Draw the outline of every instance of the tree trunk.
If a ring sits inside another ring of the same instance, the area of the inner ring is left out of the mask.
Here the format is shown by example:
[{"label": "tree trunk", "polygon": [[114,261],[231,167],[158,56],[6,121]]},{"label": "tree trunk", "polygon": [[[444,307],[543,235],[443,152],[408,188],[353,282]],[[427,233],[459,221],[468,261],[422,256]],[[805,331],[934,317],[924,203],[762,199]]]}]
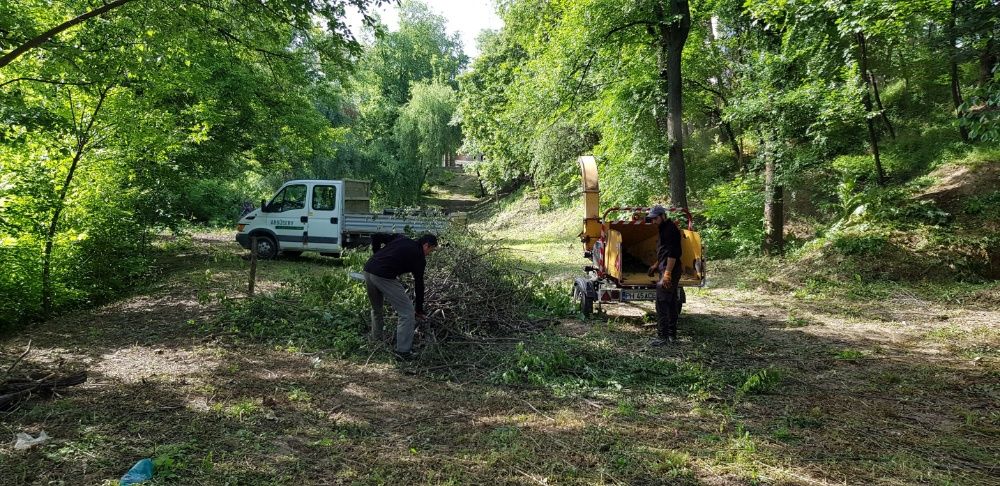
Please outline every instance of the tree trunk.
[{"label": "tree trunk", "polygon": [[773,153],[765,152],[765,204],[764,208],[765,218],[765,238],[763,246],[764,253],[769,256],[783,255],[783,224],[784,220],[783,209],[783,186],[777,182],[776,167],[776,158]]},{"label": "tree trunk", "polygon": [[879,186],[884,186],[886,181],[886,176],[881,163],[878,142],[878,136],[875,128],[873,119],[870,115],[873,110],[871,95],[871,82],[867,62],[867,51],[864,33],[859,32],[856,39],[859,47],[860,72],[865,85],[865,92],[862,100],[866,112],[865,116],[876,169],[877,182]]},{"label": "tree trunk", "polygon": [[726,138],[730,144],[735,156],[738,166],[739,171],[745,171],[745,164],[741,148],[735,136],[732,126],[729,122],[723,121],[720,125],[722,128]]},{"label": "tree trunk", "polygon": [[[951,88],[951,92],[956,114],[961,119],[961,113],[958,111],[964,100],[961,93],[957,59],[958,55],[956,23],[957,11],[957,0],[952,0],[951,5],[951,13],[948,24],[949,52],[949,67]],[[962,124],[960,119],[959,130],[962,141],[968,143],[970,140],[968,128]]]},{"label": "tree trunk", "polygon": [[881,100],[877,80],[873,73],[869,72],[869,77],[873,90],[874,98],[880,114],[881,119],[883,120],[889,130],[890,136],[894,141],[896,137],[896,133],[894,127],[888,117]]},{"label": "tree trunk", "polygon": [[993,80],[995,75],[998,62],[1000,62],[1000,55],[996,39],[991,37],[987,41],[985,46],[980,56],[980,85],[984,86]]},{"label": "tree trunk", "polygon": [[70,167],[60,191],[47,231],[43,253],[42,292],[42,308],[43,316],[47,318],[51,315],[52,303],[51,260],[55,236],[57,232],[59,219],[64,208],[66,198],[78,165],[88,146],[92,130],[98,114],[111,87],[110,86],[101,91],[96,105],[88,121],[81,120],[81,125],[87,123],[85,127],[77,128],[77,141],[73,158]]},{"label": "tree trunk", "polygon": [[481,175],[478,165],[475,170],[476,175],[480,193],[479,194],[479,198],[485,198],[487,193]]},{"label": "tree trunk", "polygon": [[31,49],[40,46],[53,37],[66,30],[93,17],[97,16],[135,0],[115,0],[93,10],[80,15],[48,30],[22,44],[0,58],[0,68],[2,68]]},{"label": "tree trunk", "polygon": [[686,194],[686,173],[683,152],[682,89],[681,55],[690,30],[691,21],[688,0],[657,0],[654,4],[654,14],[657,25],[656,32],[656,46],[659,75],[656,117],[659,128],[666,134],[668,145],[670,199],[673,206],[686,208],[688,206]]}]

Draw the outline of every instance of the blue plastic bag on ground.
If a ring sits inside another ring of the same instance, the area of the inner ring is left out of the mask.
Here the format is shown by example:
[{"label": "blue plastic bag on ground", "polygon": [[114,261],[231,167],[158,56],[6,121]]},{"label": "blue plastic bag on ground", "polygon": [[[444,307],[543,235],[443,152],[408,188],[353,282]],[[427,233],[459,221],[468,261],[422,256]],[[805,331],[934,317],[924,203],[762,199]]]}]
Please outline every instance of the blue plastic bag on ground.
[{"label": "blue plastic bag on ground", "polygon": [[149,458],[138,461],[121,479],[120,482],[120,486],[127,486],[144,482],[153,478],[153,463]]}]

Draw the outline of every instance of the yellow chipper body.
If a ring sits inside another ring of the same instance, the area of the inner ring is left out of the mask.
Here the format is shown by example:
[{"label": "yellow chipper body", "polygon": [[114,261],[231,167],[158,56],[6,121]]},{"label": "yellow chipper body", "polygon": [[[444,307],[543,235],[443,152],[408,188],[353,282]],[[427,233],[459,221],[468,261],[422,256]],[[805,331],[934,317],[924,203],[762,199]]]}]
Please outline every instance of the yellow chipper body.
[{"label": "yellow chipper body", "polygon": [[[657,262],[658,226],[644,221],[650,207],[611,207],[600,213],[600,194],[596,162],[591,155],[579,158],[585,203],[585,217],[580,235],[585,257],[592,262],[584,268],[589,276],[577,278],[574,283],[574,296],[579,302],[584,315],[592,313],[594,304],[655,300],[657,276],[648,276],[648,268]],[[680,292],[680,303],[685,301],[684,287],[702,287],[705,282],[704,248],[699,234],[693,230],[690,212],[685,209],[669,208],[668,211],[683,214],[687,219],[686,228],[681,225],[682,245]]]}]

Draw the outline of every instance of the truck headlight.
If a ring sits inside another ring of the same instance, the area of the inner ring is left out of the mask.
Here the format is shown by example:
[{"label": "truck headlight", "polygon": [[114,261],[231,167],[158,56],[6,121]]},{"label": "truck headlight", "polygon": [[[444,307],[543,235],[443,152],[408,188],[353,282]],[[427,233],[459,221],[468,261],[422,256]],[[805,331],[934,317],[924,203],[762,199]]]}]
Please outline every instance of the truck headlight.
[{"label": "truck headlight", "polygon": [[245,228],[246,224],[238,224],[238,229],[237,227],[238,232],[243,232],[244,228]]}]

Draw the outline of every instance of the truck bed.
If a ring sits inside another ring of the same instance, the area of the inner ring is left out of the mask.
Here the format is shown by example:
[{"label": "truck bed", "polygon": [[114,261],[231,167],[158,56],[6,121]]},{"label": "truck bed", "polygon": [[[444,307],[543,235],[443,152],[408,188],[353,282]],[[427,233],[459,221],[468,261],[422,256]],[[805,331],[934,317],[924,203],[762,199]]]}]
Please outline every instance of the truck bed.
[{"label": "truck bed", "polygon": [[448,218],[441,217],[362,214],[345,214],[342,229],[343,233],[363,235],[368,235],[380,233],[412,233],[416,234],[429,233],[440,233],[448,226]]}]

